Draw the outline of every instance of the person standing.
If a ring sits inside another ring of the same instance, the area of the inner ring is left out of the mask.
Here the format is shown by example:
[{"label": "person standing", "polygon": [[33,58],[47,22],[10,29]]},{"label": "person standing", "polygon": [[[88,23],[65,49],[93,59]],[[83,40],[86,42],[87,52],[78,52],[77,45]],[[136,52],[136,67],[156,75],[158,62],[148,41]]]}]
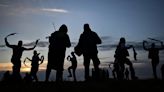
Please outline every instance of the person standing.
[{"label": "person standing", "polygon": [[67,77],[72,77],[72,75],[71,71],[72,69],[74,81],[76,82],[77,81],[76,78],[76,72],[77,64],[77,60],[74,52],[71,52],[71,57],[70,54],[67,58],[67,60],[71,62],[72,65],[69,67],[68,68],[69,76]]},{"label": "person standing", "polygon": [[98,57],[98,54],[97,45],[102,43],[100,38],[97,34],[97,33],[92,31],[89,25],[90,24],[84,24],[84,31],[80,36],[79,41],[77,47],[73,48],[75,49],[75,53],[78,55],[80,54],[76,52],[82,51],[79,53],[83,54],[84,60],[84,64],[83,62],[85,69],[85,79],[86,81],[90,79],[89,74],[90,59],[91,61],[92,59],[94,67],[97,79],[99,78],[99,67],[100,61]]},{"label": "person standing", "polygon": [[49,38],[49,44],[50,42],[49,47],[48,58],[48,62],[46,72],[46,77],[45,81],[48,81],[49,79],[50,74],[52,69],[56,70],[56,81],[62,81],[63,79],[62,80],[63,73],[63,69],[65,56],[66,48],[71,46],[70,38],[69,37],[67,33],[68,30],[66,25],[65,24],[61,25],[61,26],[58,31],[53,32]]},{"label": "person standing", "polygon": [[[125,64],[127,64],[129,67],[130,72],[131,76],[131,79],[137,79],[139,78],[135,76],[135,71],[132,63],[128,57],[129,55],[128,49],[133,48],[134,48],[132,45],[128,46],[126,46],[126,41],[124,37],[121,37],[118,45],[117,46],[114,57],[115,57],[115,61],[114,64],[116,64],[115,67],[116,69],[115,70],[117,74],[117,78],[120,79],[124,79]],[[136,52],[135,53],[136,55]]]},{"label": "person standing", "polygon": [[159,51],[164,49],[164,46],[162,41],[161,44],[161,48],[157,48],[155,44],[156,43],[152,43],[150,48],[146,47],[145,44],[146,42],[147,44],[147,41],[143,41],[143,46],[144,50],[145,50],[149,52],[148,57],[150,60],[151,58],[151,62],[153,71],[153,75],[155,79],[159,78],[157,76],[156,70],[157,66],[159,63]]},{"label": "person standing", "polygon": [[[39,65],[43,63],[44,57],[45,56],[41,56],[41,59],[39,56],[40,53],[37,53],[37,51],[35,49],[33,53],[32,59],[31,59],[27,57],[26,58],[24,61],[25,66],[26,64],[25,63],[27,58],[30,62],[31,60],[31,68],[30,75],[34,81],[35,79],[36,83],[38,80],[37,73],[39,69]],[[40,61],[42,62],[39,62]]]}]

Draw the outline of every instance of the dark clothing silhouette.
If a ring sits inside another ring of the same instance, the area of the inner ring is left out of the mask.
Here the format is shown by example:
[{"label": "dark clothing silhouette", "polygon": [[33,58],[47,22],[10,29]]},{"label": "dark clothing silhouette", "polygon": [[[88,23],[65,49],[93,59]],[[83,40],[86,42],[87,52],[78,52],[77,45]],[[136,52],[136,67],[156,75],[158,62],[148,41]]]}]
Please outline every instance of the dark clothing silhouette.
[{"label": "dark clothing silhouette", "polygon": [[32,82],[32,78],[30,74],[28,73],[26,73],[23,79],[24,82],[27,83],[31,83]]},{"label": "dark clothing silhouette", "polygon": [[125,79],[128,80],[129,80],[129,71],[127,67],[125,70]]},{"label": "dark clothing silhouette", "polygon": [[[40,59],[39,57],[39,54],[41,54],[36,52],[38,51],[34,50],[34,54],[32,58],[32,59],[27,58],[30,62],[31,60],[31,64],[32,68],[31,66],[30,76],[34,79],[32,80],[38,81],[37,74],[39,67],[39,65],[43,63],[44,58],[42,55]],[[41,61],[40,63],[38,62]],[[25,64],[25,61],[24,62]]]},{"label": "dark clothing silhouette", "polygon": [[148,58],[152,60],[151,63],[152,63],[153,73],[155,79],[157,79],[157,75],[156,70],[157,66],[159,63],[159,51],[164,49],[164,46],[162,41],[161,44],[161,48],[156,48],[154,43],[153,42],[150,48],[147,48],[145,45],[145,43],[148,43],[145,41],[143,41],[143,46],[144,50],[148,51],[149,53],[148,54]]},{"label": "dark clothing silhouette", "polygon": [[162,64],[161,69],[162,80],[164,80],[164,64]]},{"label": "dark clothing silhouette", "polygon": [[75,72],[77,67],[77,60],[75,55],[74,52],[71,52],[71,56],[69,56],[68,55],[67,60],[71,62],[72,65],[69,67],[68,68],[69,76],[67,77],[72,77],[71,68],[73,72],[73,77],[75,82],[76,80],[76,76]]},{"label": "dark clothing silhouette", "polygon": [[[112,70],[112,74],[114,79],[117,79],[119,74],[119,70],[117,69],[119,69],[119,65],[117,61],[116,62],[116,58],[113,64],[113,68],[114,67]],[[109,65],[109,67],[110,67],[110,66]]]},{"label": "dark clothing silhouette", "polygon": [[70,47],[71,45],[69,37],[67,34],[67,27],[66,25],[62,25],[59,30],[60,31],[55,31],[54,34],[53,32],[49,38],[49,44],[50,42],[48,56],[48,61],[46,73],[46,81],[48,81],[51,70],[52,69],[56,70],[57,72],[56,77],[56,81],[62,81],[63,69],[65,55],[66,49],[66,47]]},{"label": "dark clothing silhouette", "polygon": [[[99,71],[99,66],[100,62],[97,55],[98,54],[97,45],[97,44],[101,44],[101,40],[97,34],[90,29],[89,24],[84,24],[84,32],[80,35],[79,42],[77,46],[80,46],[77,48],[81,49],[82,52],[81,53],[83,54],[84,60],[85,74],[85,78],[86,80],[89,79],[89,70],[90,60],[92,59],[95,71],[96,71],[97,77],[100,75],[98,75]],[[76,54],[76,50],[75,48],[75,52]]]},{"label": "dark clothing silhouette", "polygon": [[11,80],[11,75],[9,71],[6,71],[3,76],[2,79],[2,81],[6,82],[10,82]]},{"label": "dark clothing silhouette", "polygon": [[12,48],[13,52],[13,54],[11,60],[11,61],[13,65],[13,77],[14,75],[17,79],[19,77],[20,78],[21,77],[20,74],[21,63],[21,59],[23,52],[23,51],[28,50],[33,50],[36,46],[37,42],[38,44],[38,39],[36,42],[35,46],[32,48],[28,48],[22,47],[23,42],[21,41],[18,42],[18,45],[10,45],[7,40],[7,37],[11,35],[14,35],[12,34],[9,35],[5,37],[5,42],[7,47]]},{"label": "dark clothing silhouette", "polygon": [[123,64],[125,64],[129,65],[129,69],[131,74],[131,79],[135,79],[138,77],[135,76],[135,72],[133,66],[133,65],[129,59],[127,58],[129,55],[128,49],[132,48],[133,46],[132,45],[128,46],[125,46],[126,43],[125,38],[120,38],[120,41],[116,49],[114,57],[115,57],[115,63],[113,64],[117,64],[114,66],[118,69],[115,69],[117,76],[118,79],[124,79],[124,77],[125,65]]}]

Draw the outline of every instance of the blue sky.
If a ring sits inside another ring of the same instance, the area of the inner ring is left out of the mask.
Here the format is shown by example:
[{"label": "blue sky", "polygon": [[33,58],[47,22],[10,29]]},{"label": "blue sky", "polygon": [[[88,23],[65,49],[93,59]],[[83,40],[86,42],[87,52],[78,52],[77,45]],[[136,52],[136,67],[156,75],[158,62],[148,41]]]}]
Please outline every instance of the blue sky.
[{"label": "blue sky", "polygon": [[133,41],[139,41],[144,39],[148,37],[156,37],[163,36],[164,32],[164,5],[163,7],[164,1],[162,0],[45,0],[0,0],[0,12],[1,10],[0,17],[0,40],[1,38],[0,44],[4,44],[3,38],[8,34],[12,32],[16,32],[19,33],[18,38],[13,38],[13,40],[19,40],[19,37],[24,40],[28,40],[32,41],[38,38],[45,41],[45,36],[50,35],[54,30],[52,24],[53,21],[57,30],[61,24],[66,24],[68,27],[71,40],[77,41],[81,32],[83,31],[83,24],[88,22],[91,26],[92,30],[96,31],[100,36],[110,36],[117,39],[123,36]]},{"label": "blue sky", "polygon": [[[103,46],[105,45],[107,49],[103,49],[101,53],[100,51],[101,58],[108,57],[106,61],[113,61],[113,51],[110,50],[116,45],[120,37],[125,37],[128,41],[136,43],[141,42],[149,37],[155,38],[164,41],[164,1],[162,0],[0,0],[0,45],[4,45],[4,37],[9,34],[15,32],[19,34],[9,37],[9,42],[16,45],[18,40],[23,40],[26,44],[34,41],[39,38],[42,41],[49,41],[45,37],[50,35],[54,30],[52,23],[54,23],[57,30],[62,24],[66,24],[68,27],[68,33],[72,42],[77,42],[81,33],[83,32],[83,27],[84,23],[89,23],[92,30],[98,33],[103,39]],[[10,60],[11,54],[11,50],[8,48],[0,48],[0,63],[4,60]],[[36,48],[45,55],[47,55],[47,51],[48,47],[44,48]],[[31,57],[31,52],[25,52],[23,56],[24,58],[26,55]],[[145,51],[143,55],[148,55]],[[109,46],[110,43],[113,46]],[[69,53],[72,49],[67,52]],[[104,52],[107,51],[109,52]]]}]

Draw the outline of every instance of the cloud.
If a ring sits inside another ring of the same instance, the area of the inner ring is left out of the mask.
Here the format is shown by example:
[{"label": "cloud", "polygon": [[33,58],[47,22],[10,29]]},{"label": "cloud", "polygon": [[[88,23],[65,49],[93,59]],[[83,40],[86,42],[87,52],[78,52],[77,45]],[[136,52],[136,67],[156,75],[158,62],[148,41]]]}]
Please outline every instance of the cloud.
[{"label": "cloud", "polygon": [[[48,47],[49,43],[48,41],[39,41],[37,45],[39,47]],[[35,44],[35,42],[29,42],[31,43],[27,43],[22,46],[34,46]],[[73,47],[78,43],[75,42],[71,42],[71,46]]]},{"label": "cloud", "polygon": [[0,7],[9,7],[9,5],[4,4],[0,4]]},{"label": "cloud", "polygon": [[[37,3],[39,2],[35,2],[30,0],[30,1],[27,0],[23,1],[23,0],[19,2],[15,1],[16,2],[12,1],[4,2],[6,1],[2,2],[0,2],[0,9],[2,13],[0,15],[4,15],[7,16],[5,15],[14,16],[24,14],[43,14],[47,13],[47,15],[50,15],[58,13],[68,13],[68,11],[64,9],[60,8],[55,8],[57,7],[51,6],[47,7],[46,4],[50,4],[44,1],[40,1],[42,2],[39,4]],[[43,5],[39,5],[41,4],[43,4]],[[44,4],[46,6],[43,6]]]},{"label": "cloud", "polygon": [[[115,49],[117,47],[117,43],[119,42],[112,42],[112,37],[106,36],[102,36],[100,37],[102,41],[102,44],[98,45],[98,49],[102,51]],[[136,50],[143,50],[142,43],[143,42],[127,42],[127,45],[131,45],[135,46]],[[49,43],[48,41],[39,41],[37,45],[39,47],[48,47]],[[24,44],[23,46],[34,46],[35,45],[35,41],[31,42],[29,42]],[[78,42],[71,42],[71,47],[75,47],[76,46]],[[4,45],[0,45],[0,47],[4,47]]]},{"label": "cloud", "polygon": [[112,38],[113,37],[107,36],[101,36],[100,39],[103,40],[108,40]]},{"label": "cloud", "polygon": [[[106,50],[111,50],[116,48],[118,44],[118,40],[117,43],[114,38],[110,36],[102,36],[100,37],[102,41],[102,44],[98,45],[99,50],[105,51]],[[134,46],[136,50],[143,50],[143,42],[142,41],[136,42],[138,41],[129,41],[125,43],[127,44],[125,45],[133,45]],[[159,37],[154,37],[154,38],[159,40],[164,41],[164,37],[162,36],[157,36]],[[149,43],[150,44],[146,45],[148,48],[150,47],[152,42],[154,41],[147,39],[146,39]],[[157,48],[161,48],[161,44],[160,43],[155,41],[156,45]]]},{"label": "cloud", "polygon": [[99,45],[98,48],[99,50],[103,51],[110,50],[116,48],[116,45],[114,44],[101,44],[103,45]]},{"label": "cloud", "polygon": [[[116,48],[118,44],[116,43],[109,43],[105,41],[103,41],[105,42],[99,45],[98,46],[99,50],[104,51],[109,50],[116,49]],[[134,46],[136,50],[143,50],[142,42],[128,42],[125,44],[129,45],[133,45]]]},{"label": "cloud", "polygon": [[[39,41],[37,45],[39,47],[47,47],[49,44],[49,42],[45,41]],[[27,43],[22,46],[34,46],[35,44],[35,42],[29,42],[31,43]]]},{"label": "cloud", "polygon": [[68,11],[63,9],[51,8],[43,8],[40,10],[47,12],[53,12],[64,13],[68,13]]},{"label": "cloud", "polygon": [[[106,36],[102,36],[100,37],[102,41],[102,44],[98,45],[98,49],[101,51],[111,50],[116,49],[116,48],[118,44],[118,42],[112,41],[114,39],[112,37]],[[133,45],[134,46],[136,50],[143,50],[142,42],[138,42],[134,41],[132,42],[128,42],[125,44],[129,45]],[[37,45],[37,47],[48,47],[49,43],[48,41],[39,41]],[[30,46],[30,47],[35,45],[35,41],[31,42],[28,41],[28,43],[26,43],[22,46]],[[76,46],[78,42],[71,42],[71,47],[75,47]],[[0,44],[0,48],[2,48],[6,47],[3,43],[1,46]],[[160,47],[160,44],[157,44],[157,47]],[[149,47],[150,43],[149,45],[146,46]]]}]

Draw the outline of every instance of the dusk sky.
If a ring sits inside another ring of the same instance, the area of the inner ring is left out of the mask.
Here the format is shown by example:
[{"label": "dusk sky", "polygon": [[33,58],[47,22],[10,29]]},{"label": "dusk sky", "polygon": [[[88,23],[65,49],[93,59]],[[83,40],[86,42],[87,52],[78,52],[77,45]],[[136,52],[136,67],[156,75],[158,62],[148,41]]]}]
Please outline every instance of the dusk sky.
[{"label": "dusk sky", "polygon": [[32,41],[39,38],[42,40],[46,40],[45,37],[49,35],[54,31],[52,23],[53,21],[57,30],[61,24],[65,24],[68,26],[69,32],[68,32],[72,41],[74,40],[77,41],[81,32],[83,31],[83,23],[89,23],[92,29],[97,32],[101,36],[109,36],[117,39],[123,36],[132,41],[140,41],[148,37],[158,37],[163,36],[164,32],[164,5],[163,7],[164,1],[162,0],[0,0],[0,12],[1,10],[0,17],[0,44],[4,44],[3,38],[8,34],[12,32],[19,33],[18,38],[13,38],[13,40],[17,40],[21,39],[23,40]]},{"label": "dusk sky", "polygon": [[[96,32],[99,36],[103,38],[103,44],[110,44],[117,43],[120,37],[125,37],[128,41],[133,42],[141,42],[149,37],[155,38],[164,41],[164,0],[0,0],[0,59],[0,64],[5,61],[9,61],[11,57],[11,49],[3,47],[4,43],[4,37],[11,33],[18,33],[18,34],[8,38],[9,42],[12,44],[17,44],[17,41],[22,40],[26,44],[34,41],[39,38],[42,41],[49,41],[45,37],[50,35],[54,30],[52,23],[54,23],[56,31],[62,24],[66,24],[68,28],[68,33],[70,37],[71,42],[77,42],[81,33],[83,32],[83,26],[85,23],[89,23],[92,30]],[[44,54],[47,54],[48,45],[46,48],[39,48],[40,51],[43,51]],[[105,52],[100,52],[101,56],[104,57],[108,56]],[[108,51],[109,56],[112,58],[114,53]],[[112,61],[111,59],[106,61]]]}]

